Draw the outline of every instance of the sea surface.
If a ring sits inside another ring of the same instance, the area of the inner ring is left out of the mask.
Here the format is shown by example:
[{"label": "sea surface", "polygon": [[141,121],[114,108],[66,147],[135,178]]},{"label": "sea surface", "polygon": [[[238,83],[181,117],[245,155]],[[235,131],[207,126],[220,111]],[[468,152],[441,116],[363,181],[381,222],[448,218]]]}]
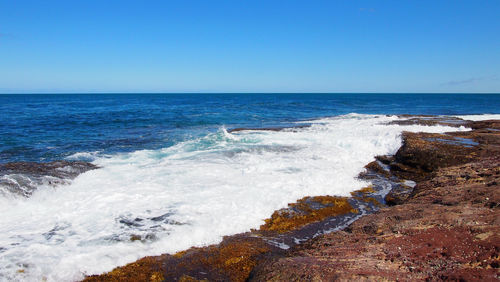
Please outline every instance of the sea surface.
[{"label": "sea surface", "polygon": [[[458,116],[475,120],[500,118],[500,95],[435,94],[124,94],[38,95],[0,95],[0,165],[12,162],[87,161],[101,168],[82,173],[73,180],[55,181],[53,176],[40,177],[16,172],[0,173],[0,280],[28,280],[71,281],[82,279],[85,275],[101,273],[148,255],[156,255],[219,242],[223,236],[258,228],[274,211],[305,196],[326,195],[345,195],[370,183],[355,178],[376,155],[395,153],[401,145],[401,131],[445,132],[470,129],[463,127],[395,125],[390,121],[402,119],[401,114]],[[241,127],[248,128],[293,127],[280,131],[258,130],[230,131]],[[68,166],[59,169],[70,171],[75,168]]]},{"label": "sea surface", "polygon": [[107,94],[67,95],[41,95],[0,95],[0,163],[15,161],[34,161],[41,162],[62,159],[78,153],[98,153],[102,154],[134,151],[142,149],[158,149],[167,147],[217,131],[221,128],[286,126],[293,122],[352,113],[367,114],[408,114],[453,115],[500,113],[500,95],[491,95],[443,94],[439,95],[417,94],[163,94]]}]

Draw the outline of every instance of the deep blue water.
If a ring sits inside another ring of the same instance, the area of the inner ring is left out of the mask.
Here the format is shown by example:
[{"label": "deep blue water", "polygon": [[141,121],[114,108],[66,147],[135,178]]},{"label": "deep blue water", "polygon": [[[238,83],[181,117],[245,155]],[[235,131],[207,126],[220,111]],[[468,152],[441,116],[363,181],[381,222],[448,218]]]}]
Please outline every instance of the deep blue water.
[{"label": "deep blue water", "polygon": [[221,128],[275,126],[282,126],[294,121],[351,113],[374,114],[429,114],[450,115],[500,113],[500,94],[471,95],[461,94],[259,94],[136,94],[26,95],[0,95],[0,163],[15,161],[47,161],[61,159],[78,152],[87,152],[98,151],[103,154],[144,149],[154,149],[170,146],[180,141],[200,136]]}]

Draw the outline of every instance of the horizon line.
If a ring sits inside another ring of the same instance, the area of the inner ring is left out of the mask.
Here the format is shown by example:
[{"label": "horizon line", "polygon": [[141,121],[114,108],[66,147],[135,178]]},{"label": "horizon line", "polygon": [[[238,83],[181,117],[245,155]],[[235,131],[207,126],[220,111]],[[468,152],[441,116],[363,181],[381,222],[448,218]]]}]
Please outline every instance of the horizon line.
[{"label": "horizon line", "polygon": [[0,95],[71,95],[108,94],[175,94],[240,94],[305,94],[472,94],[470,95],[479,94],[491,94],[496,95],[500,94],[500,92],[211,92],[213,91],[201,92],[198,91],[194,92],[128,92],[130,91],[122,92],[118,92],[112,91],[110,92],[8,92],[0,93]]}]

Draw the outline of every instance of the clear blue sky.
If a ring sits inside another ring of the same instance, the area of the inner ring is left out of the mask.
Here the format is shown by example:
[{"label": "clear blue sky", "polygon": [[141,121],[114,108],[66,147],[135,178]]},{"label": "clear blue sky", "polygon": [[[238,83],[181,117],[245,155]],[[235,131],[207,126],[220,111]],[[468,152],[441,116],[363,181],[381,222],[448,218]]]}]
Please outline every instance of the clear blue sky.
[{"label": "clear blue sky", "polygon": [[0,0],[0,93],[31,92],[302,92],[500,92],[500,1],[423,0],[407,1],[322,1],[226,0],[133,1],[83,0],[46,1]]}]

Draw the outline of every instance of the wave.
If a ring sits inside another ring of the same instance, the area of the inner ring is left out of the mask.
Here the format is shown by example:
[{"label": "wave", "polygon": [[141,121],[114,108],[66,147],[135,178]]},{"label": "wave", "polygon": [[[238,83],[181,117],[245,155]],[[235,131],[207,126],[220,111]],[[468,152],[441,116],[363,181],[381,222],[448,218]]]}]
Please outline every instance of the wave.
[{"label": "wave", "polygon": [[477,121],[488,120],[496,120],[500,119],[500,114],[481,114],[477,115],[460,115],[454,116],[465,120]]},{"label": "wave", "polygon": [[94,151],[90,152],[81,152],[75,153],[65,158],[66,160],[75,161],[79,161],[90,162],[94,161],[99,157],[100,153],[100,151]]},{"label": "wave", "polygon": [[0,197],[0,211],[2,215],[0,227],[0,279],[67,281],[80,279],[87,275],[101,273],[145,256],[176,252],[194,246],[201,246],[219,242],[223,236],[258,228],[273,212],[305,196],[332,195],[347,196],[351,192],[369,184],[356,178],[366,164],[373,160],[375,155],[394,154],[401,145],[401,131],[447,132],[469,130],[463,127],[404,125],[388,124],[401,118],[394,116],[351,114],[306,122],[311,126],[279,130],[244,130],[231,133],[224,128],[201,138],[190,140],[160,150],[144,150],[107,156],[96,156],[92,163],[102,168],[83,173],[67,184],[54,189],[38,189],[29,198],[9,199]]}]

